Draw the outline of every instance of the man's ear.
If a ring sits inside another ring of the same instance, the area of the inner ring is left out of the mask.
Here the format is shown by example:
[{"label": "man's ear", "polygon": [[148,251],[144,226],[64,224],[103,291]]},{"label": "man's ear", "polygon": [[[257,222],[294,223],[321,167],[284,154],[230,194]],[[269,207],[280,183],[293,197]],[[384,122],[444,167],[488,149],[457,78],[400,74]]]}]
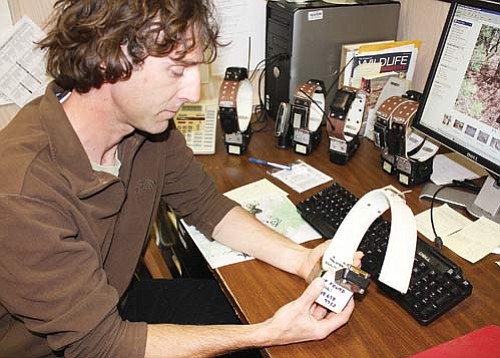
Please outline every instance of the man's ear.
[{"label": "man's ear", "polygon": [[129,65],[132,71],[141,65],[141,63],[137,64],[135,64],[130,53],[128,49],[128,43],[129,42],[125,41],[124,42],[120,44],[120,48],[125,57],[124,59],[122,56],[121,64],[123,69],[125,69],[129,67]]}]

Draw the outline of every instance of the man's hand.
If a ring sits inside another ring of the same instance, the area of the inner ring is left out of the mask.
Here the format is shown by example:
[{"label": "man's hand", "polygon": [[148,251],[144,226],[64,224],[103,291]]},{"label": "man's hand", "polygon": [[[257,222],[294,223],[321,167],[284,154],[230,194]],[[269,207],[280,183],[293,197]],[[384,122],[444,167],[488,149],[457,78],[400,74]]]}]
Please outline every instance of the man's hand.
[{"label": "man's hand", "polygon": [[[321,259],[330,242],[329,240],[319,245],[313,249],[309,249],[292,241],[268,227],[259,221],[253,216],[240,207],[235,207],[226,214],[216,227],[213,234],[213,238],[217,241],[231,248],[245,253],[285,271],[307,279],[311,271],[318,262],[321,263]],[[353,264],[360,267],[362,254],[358,252],[355,256]]]},{"label": "man's hand", "polygon": [[277,310],[273,317],[263,322],[250,325],[214,325],[208,326],[198,325],[194,326],[165,324],[148,325],[147,339],[145,357],[149,358],[169,356],[176,357],[212,357],[240,349],[274,346],[323,339],[337,329],[347,323],[354,309],[354,303],[352,299],[340,314],[328,312],[315,302],[323,287],[323,280],[319,278],[311,283],[300,297]]},{"label": "man's hand", "polygon": [[[330,243],[330,240],[327,240],[314,248],[308,251],[303,257],[302,262],[298,270],[298,275],[303,278],[307,281],[311,276],[311,272],[320,270],[316,269],[321,266],[321,263],[323,255]],[[361,267],[361,260],[364,254],[358,250],[355,254],[353,261],[353,265],[357,267]]]},{"label": "man's hand", "polygon": [[320,278],[316,278],[311,283],[300,297],[282,307],[268,320],[263,324],[268,326],[265,333],[269,335],[270,345],[280,345],[313,340],[321,340],[348,322],[354,308],[354,303],[352,298],[343,311],[338,314],[333,313],[318,305],[315,301],[319,295],[324,285],[324,281]]}]

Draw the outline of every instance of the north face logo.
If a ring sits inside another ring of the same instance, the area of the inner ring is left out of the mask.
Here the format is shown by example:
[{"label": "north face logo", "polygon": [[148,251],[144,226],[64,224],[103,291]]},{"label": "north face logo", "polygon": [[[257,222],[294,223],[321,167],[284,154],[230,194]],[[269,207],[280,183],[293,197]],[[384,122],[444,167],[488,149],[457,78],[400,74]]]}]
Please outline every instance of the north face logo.
[{"label": "north face logo", "polygon": [[143,178],[145,179],[142,179],[137,182],[135,190],[139,192],[143,192],[144,191],[153,189],[156,185],[156,181],[152,179],[148,178]]}]

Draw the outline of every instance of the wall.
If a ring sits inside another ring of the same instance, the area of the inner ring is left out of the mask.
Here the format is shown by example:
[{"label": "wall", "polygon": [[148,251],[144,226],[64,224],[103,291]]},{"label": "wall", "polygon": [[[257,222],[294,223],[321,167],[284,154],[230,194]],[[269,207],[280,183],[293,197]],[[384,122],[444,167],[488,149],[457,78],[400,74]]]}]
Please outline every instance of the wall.
[{"label": "wall", "polygon": [[421,47],[419,51],[413,84],[413,87],[417,90],[422,91],[424,87],[432,62],[450,4],[448,3],[436,0],[399,0],[401,4],[401,10],[398,31],[398,39],[418,39],[422,41]]}]

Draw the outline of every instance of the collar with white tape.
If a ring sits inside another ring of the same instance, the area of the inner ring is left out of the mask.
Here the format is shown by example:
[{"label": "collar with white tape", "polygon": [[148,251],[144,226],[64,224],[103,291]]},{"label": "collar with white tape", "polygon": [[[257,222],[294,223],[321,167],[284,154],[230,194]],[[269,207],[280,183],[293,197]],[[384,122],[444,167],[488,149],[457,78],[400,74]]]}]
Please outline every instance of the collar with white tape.
[{"label": "collar with white tape", "polygon": [[[227,68],[225,76],[219,91],[219,107],[222,113],[224,111],[224,122],[230,122],[235,121],[238,125],[238,130],[242,132],[246,131],[250,123],[252,112],[253,88],[251,83],[247,76],[246,69],[242,72],[242,68]],[[227,128],[235,128],[234,124],[228,123]]]},{"label": "collar with white tape", "polygon": [[353,102],[346,118],[346,122],[344,128],[344,137],[346,141],[350,141],[359,134],[362,125],[363,117],[364,112],[367,98],[367,93],[359,89]]},{"label": "collar with white tape", "polygon": [[340,225],[323,257],[322,265],[324,270],[335,270],[353,263],[353,257],[364,235],[372,223],[388,209],[391,208],[391,225],[388,245],[383,264],[378,280],[402,293],[406,293],[409,286],[414,260],[417,239],[415,218],[410,208],[406,205],[403,194],[393,187],[389,186],[384,188],[373,190],[359,199]]},{"label": "collar with white tape", "polygon": [[412,154],[408,154],[408,147],[407,142],[411,132],[411,126],[416,113],[418,109],[419,103],[408,98],[407,100],[402,102],[397,107],[392,114],[391,125],[390,129],[391,133],[388,136],[388,146],[390,146],[390,153],[407,158]]},{"label": "collar with white tape", "polygon": [[351,141],[358,135],[362,125],[364,111],[367,99],[367,95],[365,91],[356,89],[356,88],[345,86],[337,91],[337,102],[333,103],[328,120],[330,124],[327,128],[329,137],[338,139],[344,141]]},{"label": "collar with white tape", "polygon": [[300,110],[302,106],[302,111],[294,111],[292,121],[294,128],[305,128],[312,132],[316,132],[322,123],[325,106],[325,100],[324,89],[320,82],[313,80],[309,80],[308,82],[300,85],[296,90],[294,94],[294,101],[293,106]]},{"label": "collar with white tape", "polygon": [[382,122],[389,127],[391,124],[393,114],[398,108],[401,104],[407,101],[407,99],[400,96],[391,96],[384,101],[379,107],[376,112],[377,121],[381,121]]}]

